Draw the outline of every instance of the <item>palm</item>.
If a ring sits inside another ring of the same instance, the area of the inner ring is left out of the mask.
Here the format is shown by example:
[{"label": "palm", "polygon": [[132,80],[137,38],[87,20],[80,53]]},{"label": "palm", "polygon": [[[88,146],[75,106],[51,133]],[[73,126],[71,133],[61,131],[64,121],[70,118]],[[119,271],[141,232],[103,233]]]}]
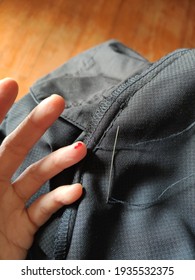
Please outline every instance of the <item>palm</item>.
[{"label": "palm", "polygon": [[[1,203],[0,210],[1,208],[0,215],[1,224],[0,229],[0,247],[2,252],[4,252],[5,259],[10,259],[10,255],[12,259],[21,259],[25,258],[27,251],[30,247],[33,240],[33,236],[37,229],[37,227],[30,220],[27,212],[25,208],[24,202],[15,192],[11,184],[7,183],[4,183],[3,187],[0,191]],[[24,228],[26,230],[20,230]]]}]

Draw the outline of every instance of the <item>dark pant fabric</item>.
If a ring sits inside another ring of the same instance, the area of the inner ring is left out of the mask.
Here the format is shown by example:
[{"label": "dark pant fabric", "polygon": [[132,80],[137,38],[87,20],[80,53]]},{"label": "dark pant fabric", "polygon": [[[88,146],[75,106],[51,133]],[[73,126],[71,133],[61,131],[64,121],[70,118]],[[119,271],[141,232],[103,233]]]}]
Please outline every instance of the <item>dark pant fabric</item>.
[{"label": "dark pant fabric", "polygon": [[29,204],[41,194],[50,191],[58,186],[80,181],[85,189],[83,197],[76,203],[60,210],[38,231],[33,245],[29,252],[28,258],[35,259],[195,259],[195,103],[195,49],[180,49],[153,63],[149,62],[137,53],[115,40],[111,40],[83,53],[72,59],[34,84],[27,95],[11,109],[1,127],[0,133],[1,141],[18,125],[40,101],[54,93],[64,96],[67,106],[61,116],[29,153],[23,164],[17,171],[13,179],[17,177],[29,165],[55,150],[78,140],[84,141],[88,149],[88,155],[81,163],[60,173],[48,182],[30,199]]}]

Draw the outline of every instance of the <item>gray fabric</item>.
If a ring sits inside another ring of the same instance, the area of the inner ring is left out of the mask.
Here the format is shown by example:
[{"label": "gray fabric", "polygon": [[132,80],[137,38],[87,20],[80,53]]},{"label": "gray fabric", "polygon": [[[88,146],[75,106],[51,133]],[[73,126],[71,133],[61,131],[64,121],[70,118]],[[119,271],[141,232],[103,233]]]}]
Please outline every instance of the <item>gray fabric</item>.
[{"label": "gray fabric", "polygon": [[[83,140],[88,146],[88,155],[80,164],[63,172],[48,182],[29,202],[30,203],[39,195],[63,184],[81,181],[86,192],[80,201],[59,211],[39,230],[29,254],[29,258],[64,259],[195,259],[195,150],[194,132],[195,50],[179,50],[152,64],[130,49],[117,41],[111,40],[79,55],[38,81],[32,86],[30,94],[16,104],[10,112],[1,127],[1,139],[13,130],[35,105],[52,93],[58,93],[66,99],[67,107],[59,119],[42,138],[32,150],[14,177],[18,176],[30,163],[51,152],[78,139]],[[110,183],[110,168],[117,128],[119,129]]]}]

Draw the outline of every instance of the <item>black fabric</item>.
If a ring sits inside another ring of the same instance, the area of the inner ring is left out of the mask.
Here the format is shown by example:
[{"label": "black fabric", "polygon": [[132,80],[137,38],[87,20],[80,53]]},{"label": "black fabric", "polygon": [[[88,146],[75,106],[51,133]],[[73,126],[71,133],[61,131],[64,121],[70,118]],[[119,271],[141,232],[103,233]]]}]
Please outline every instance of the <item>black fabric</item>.
[{"label": "black fabric", "polygon": [[[67,100],[67,107],[57,121],[30,152],[24,163],[15,174],[14,179],[30,164],[45,155],[61,147],[79,139],[85,142],[88,148],[88,155],[81,163],[64,171],[51,180],[30,200],[29,204],[41,194],[55,188],[59,185],[75,182],[81,182],[86,190],[83,197],[76,203],[57,212],[38,232],[28,257],[34,259],[191,259],[195,259],[195,158],[194,145],[195,69],[195,51],[186,49],[177,51],[152,64],[130,49],[119,42],[111,40],[79,55],[38,81],[32,86],[30,94],[26,96],[11,109],[1,128],[1,138],[10,133],[38,103],[49,95],[55,93],[62,95]],[[110,173],[112,161],[113,167]]]}]

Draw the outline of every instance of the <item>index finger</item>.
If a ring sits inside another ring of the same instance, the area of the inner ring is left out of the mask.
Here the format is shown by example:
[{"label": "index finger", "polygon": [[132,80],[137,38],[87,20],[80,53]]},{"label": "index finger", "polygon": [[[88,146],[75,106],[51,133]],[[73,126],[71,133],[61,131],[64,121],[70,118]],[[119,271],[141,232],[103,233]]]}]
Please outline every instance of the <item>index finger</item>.
[{"label": "index finger", "polygon": [[29,151],[33,146],[60,115],[64,109],[65,104],[63,98],[57,95],[53,95],[41,102],[29,115],[9,136],[5,138],[0,148],[0,159],[2,164],[0,166],[0,179],[6,180],[10,180],[16,170],[22,162]]}]

